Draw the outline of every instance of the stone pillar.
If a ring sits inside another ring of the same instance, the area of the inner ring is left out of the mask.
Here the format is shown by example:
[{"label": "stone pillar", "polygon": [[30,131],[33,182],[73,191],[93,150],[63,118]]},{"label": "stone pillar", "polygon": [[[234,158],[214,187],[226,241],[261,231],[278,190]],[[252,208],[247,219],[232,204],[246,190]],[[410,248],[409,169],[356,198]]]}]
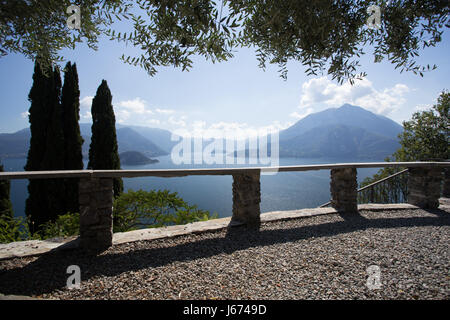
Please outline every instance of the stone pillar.
[{"label": "stone pillar", "polygon": [[113,179],[107,178],[93,178],[91,179],[81,179],[79,183],[80,228],[80,244],[81,248],[91,251],[99,251],[104,250],[112,245],[113,225]]},{"label": "stone pillar", "polygon": [[423,208],[433,209],[439,207],[439,200],[441,192],[442,172],[442,168],[428,167],[419,167],[415,168],[409,168],[408,185],[408,203]]},{"label": "stone pillar", "polygon": [[340,168],[338,169],[331,169],[331,180],[330,184],[331,198],[331,206],[339,212],[343,212],[354,213],[358,212],[357,203],[357,172],[356,168]]},{"label": "stone pillar", "polygon": [[443,192],[443,197],[450,198],[450,167],[446,167],[444,171],[444,175]]},{"label": "stone pillar", "polygon": [[244,223],[248,226],[254,226],[258,227],[260,224],[260,203],[261,199],[260,190],[260,172],[248,172],[240,174],[233,174],[233,212],[232,221],[239,221]]}]

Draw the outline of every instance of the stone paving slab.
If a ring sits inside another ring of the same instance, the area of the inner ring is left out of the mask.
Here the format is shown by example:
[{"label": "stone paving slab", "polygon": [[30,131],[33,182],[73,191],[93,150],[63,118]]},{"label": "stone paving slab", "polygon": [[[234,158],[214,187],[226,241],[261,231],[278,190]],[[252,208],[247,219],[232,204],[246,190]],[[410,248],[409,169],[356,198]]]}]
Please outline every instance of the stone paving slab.
[{"label": "stone paving slab", "polygon": [[[113,233],[113,245],[136,241],[160,239],[193,233],[197,233],[220,230],[231,226],[240,225],[241,223],[237,221],[231,221],[231,217],[223,218],[191,223],[190,224],[156,228],[151,228],[125,232]],[[41,240],[35,240],[14,242],[6,244],[0,244],[0,260],[22,257],[38,255],[54,250],[61,250],[79,247],[79,239],[75,236],[69,238]],[[336,210],[330,207],[318,208],[284,211],[276,211],[261,214],[261,223],[266,222],[299,218],[320,215],[337,213]],[[419,209],[418,207],[408,204],[364,204],[357,206],[359,210],[379,211],[392,210]],[[441,199],[441,204],[440,208],[450,208],[450,199]]]},{"label": "stone paving slab", "polygon": [[39,299],[28,296],[10,295],[6,295],[0,294],[0,301],[3,300],[41,300],[43,299]]},{"label": "stone paving slab", "polygon": [[231,221],[231,218],[219,218],[221,219],[216,219],[205,221],[191,223],[184,225],[179,225],[164,227],[143,229],[132,231],[116,233],[113,234],[113,244],[118,244],[136,241],[147,240],[151,240],[171,237],[181,235],[199,232],[213,231],[222,229],[228,227],[228,226],[241,225],[239,222]]},{"label": "stone paving slab", "polygon": [[13,258],[18,257],[32,256],[42,254],[61,247],[61,249],[64,248],[76,247],[77,240],[76,242],[77,237],[76,236],[72,237],[58,239],[38,240],[21,241],[13,242],[5,244],[0,244],[0,260]]}]

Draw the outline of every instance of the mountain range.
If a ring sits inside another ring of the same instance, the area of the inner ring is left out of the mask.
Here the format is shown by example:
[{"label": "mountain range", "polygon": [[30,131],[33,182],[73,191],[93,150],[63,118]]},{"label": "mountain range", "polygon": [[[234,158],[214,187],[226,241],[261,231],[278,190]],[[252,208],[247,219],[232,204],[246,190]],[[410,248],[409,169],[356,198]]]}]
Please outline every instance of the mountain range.
[{"label": "mountain range", "polygon": [[[401,125],[388,118],[371,112],[360,107],[347,104],[337,108],[332,108],[306,116],[287,129],[280,131],[279,135],[280,157],[318,158],[323,157],[381,160],[390,155],[399,148],[398,135],[403,129]],[[123,125],[117,124],[116,129],[119,152],[138,151],[149,157],[156,157],[169,154],[177,142],[171,141],[171,132],[163,129]],[[9,157],[26,157],[29,146],[30,136],[30,129],[26,128],[14,133],[6,133],[0,134],[0,158]],[[79,128],[84,139],[83,154],[87,158],[91,134],[91,124],[82,123]]]},{"label": "mountain range", "polygon": [[339,108],[332,108],[306,116],[290,127],[280,132],[279,136],[280,142],[280,157],[296,157],[309,158],[328,157],[382,160],[393,153],[399,148],[398,135],[403,131],[403,127],[389,118],[375,114],[361,107],[345,104]]},{"label": "mountain range", "polygon": [[[175,142],[170,141],[171,132],[166,130],[160,129],[146,128],[118,125],[116,131],[119,153],[131,151],[137,151],[151,157],[155,157],[169,154]],[[28,127],[14,133],[0,133],[0,158],[21,158],[27,156],[31,134]],[[80,131],[84,141],[82,148],[83,155],[86,159],[89,152],[89,148],[91,137],[91,124],[80,123]],[[139,133],[150,134],[150,139]]]}]

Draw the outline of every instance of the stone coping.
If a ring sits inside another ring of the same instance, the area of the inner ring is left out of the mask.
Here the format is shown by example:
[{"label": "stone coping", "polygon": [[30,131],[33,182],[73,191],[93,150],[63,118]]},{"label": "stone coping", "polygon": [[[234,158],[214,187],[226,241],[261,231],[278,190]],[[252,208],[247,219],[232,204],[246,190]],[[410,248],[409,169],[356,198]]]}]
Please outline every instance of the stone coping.
[{"label": "stone coping", "polygon": [[[232,221],[230,217],[222,218],[205,221],[191,223],[184,225],[178,225],[166,227],[142,229],[133,231],[123,232],[113,234],[113,245],[137,241],[167,238],[194,233],[198,233],[219,230],[234,226],[242,225],[242,223],[237,221]],[[60,250],[77,248],[79,244],[79,239],[76,235],[72,237],[41,240],[34,240],[13,242],[6,244],[0,244],[0,260],[40,255],[53,250]],[[329,207],[318,208],[283,211],[274,211],[261,214],[261,223],[282,220],[337,213],[336,209]],[[358,210],[380,211],[414,209],[420,209],[419,207],[408,204],[363,204],[358,206]],[[450,199],[441,199],[441,204],[440,208],[450,209]]]},{"label": "stone coping", "polygon": [[283,172],[302,171],[347,168],[367,168],[402,167],[412,168],[417,167],[434,167],[443,168],[450,167],[450,162],[425,162],[377,162],[355,163],[322,164],[308,165],[283,166],[265,167],[251,167],[229,168],[210,168],[188,169],[156,169],[134,170],[63,170],[39,171],[0,172],[0,179],[35,179],[58,178],[126,178],[151,176],[158,177],[180,177],[194,175],[230,175],[251,172],[251,171],[271,174],[279,172]]}]

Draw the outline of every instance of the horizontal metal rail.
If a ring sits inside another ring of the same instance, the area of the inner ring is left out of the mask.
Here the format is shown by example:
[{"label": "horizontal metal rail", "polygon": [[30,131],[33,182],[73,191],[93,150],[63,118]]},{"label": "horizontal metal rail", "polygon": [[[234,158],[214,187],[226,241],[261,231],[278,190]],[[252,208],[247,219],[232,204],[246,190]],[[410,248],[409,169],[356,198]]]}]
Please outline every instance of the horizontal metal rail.
[{"label": "horizontal metal rail", "polygon": [[[408,171],[408,169],[405,169],[401,171],[384,178],[374,182],[370,184],[358,189],[357,192],[360,192],[379,184],[383,182],[391,179],[404,173]],[[331,203],[331,201],[328,202],[323,204],[318,207],[320,208],[325,207],[330,205]]]},{"label": "horizontal metal rail", "polygon": [[369,163],[351,163],[329,164],[290,166],[264,167],[217,168],[183,169],[162,169],[140,170],[66,170],[44,171],[0,172],[0,179],[43,179],[66,178],[127,178],[153,176],[156,177],[180,177],[198,175],[230,175],[255,172],[255,173],[286,172],[336,169],[351,168],[370,168],[393,167],[404,167],[408,168],[419,167],[450,167],[450,162],[371,162]]},{"label": "horizontal metal rail", "polygon": [[408,171],[408,169],[406,169],[391,175],[385,178],[379,180],[363,187],[357,190],[358,192],[362,191],[371,187],[379,184],[385,181],[395,177],[404,173]]}]

